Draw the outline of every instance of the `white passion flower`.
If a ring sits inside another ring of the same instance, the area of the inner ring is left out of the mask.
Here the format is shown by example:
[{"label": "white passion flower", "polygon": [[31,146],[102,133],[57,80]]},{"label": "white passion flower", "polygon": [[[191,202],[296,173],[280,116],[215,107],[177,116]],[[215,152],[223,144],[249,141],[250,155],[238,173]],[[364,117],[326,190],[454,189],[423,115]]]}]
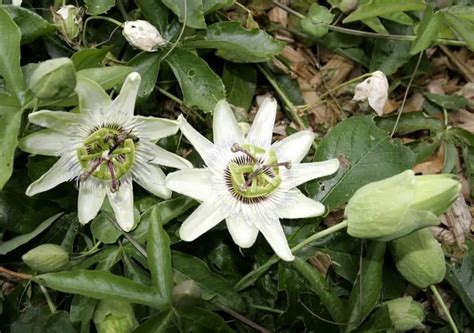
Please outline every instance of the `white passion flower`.
[{"label": "white passion flower", "polygon": [[130,231],[134,225],[132,179],[150,192],[162,198],[171,198],[171,191],[164,186],[165,175],[159,165],[177,168],[188,168],[193,166],[188,161],[159,147],[155,144],[159,139],[176,133],[179,127],[178,122],[167,119],[139,116],[134,116],[134,107],[141,79],[138,73],[132,72],[127,77],[118,96],[112,101],[103,89],[96,83],[87,79],[78,79],[75,90],[78,96],[80,113],[56,111],[40,111],[29,114],[29,121],[46,128],[23,138],[20,143],[20,148],[30,153],[61,157],[44,175],[27,187],[26,194],[30,196],[46,191],[64,182],[75,179],[79,183],[78,216],[80,223],[86,224],[98,214],[106,195],[114,211],[117,221],[123,230]]},{"label": "white passion flower", "polygon": [[374,109],[378,116],[383,116],[383,112],[384,106],[388,98],[388,93],[389,85],[386,77],[384,73],[380,71],[376,71],[372,73],[371,72],[371,76],[362,82],[358,84],[355,88],[355,93],[353,99],[355,101],[363,101],[368,100],[369,105]]},{"label": "white passion flower", "polygon": [[225,219],[227,227],[235,243],[243,248],[251,247],[257,238],[258,232],[262,233],[277,255],[284,260],[289,261],[294,260],[279,218],[304,218],[322,215],[326,208],[320,203],[306,197],[296,187],[312,179],[333,174],[338,170],[339,163],[337,159],[311,163],[300,163],[309,150],[314,139],[314,134],[309,131],[302,131],[294,134],[279,142],[271,144],[277,106],[275,99],[270,97],[263,100],[248,134],[244,136],[227,102],[223,100],[216,105],[213,121],[214,144],[197,132],[181,115],[179,119],[181,131],[194,147],[206,164],[206,168],[181,170],[168,175],[165,184],[172,190],[203,202],[183,223],[179,232],[181,238],[186,241],[192,241]]},{"label": "white passion flower", "polygon": [[159,31],[152,24],[147,21],[143,20],[136,20],[134,21],[126,21],[124,24],[122,33],[125,38],[129,43],[132,46],[137,49],[149,52],[153,52],[157,51],[159,47],[166,45],[166,41],[161,35]]}]

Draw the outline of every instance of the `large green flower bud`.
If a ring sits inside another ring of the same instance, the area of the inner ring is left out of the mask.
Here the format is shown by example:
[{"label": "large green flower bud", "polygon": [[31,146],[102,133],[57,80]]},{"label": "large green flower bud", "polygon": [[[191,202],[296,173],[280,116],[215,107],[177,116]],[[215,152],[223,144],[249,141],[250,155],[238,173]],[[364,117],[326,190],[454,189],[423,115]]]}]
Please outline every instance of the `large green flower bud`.
[{"label": "large green flower bud", "polygon": [[418,302],[412,300],[412,297],[403,297],[385,302],[386,307],[387,306],[391,320],[395,330],[405,332],[414,329],[420,329],[424,327],[423,322],[425,316],[423,306]]},{"label": "large green flower bud", "polygon": [[61,269],[68,264],[69,260],[69,256],[67,252],[61,247],[57,245],[53,244],[44,244],[30,250],[22,256],[23,262],[31,268],[42,273],[57,271]]},{"label": "large green flower bud", "polygon": [[446,271],[444,253],[441,246],[431,233],[428,227],[417,231],[405,236],[392,241],[389,246],[397,268],[404,278],[412,284],[420,288],[425,288],[431,285],[441,282],[444,278]]},{"label": "large green flower bud", "polygon": [[72,61],[68,58],[58,58],[45,61],[39,64],[38,68],[32,74],[29,84],[29,88],[37,98],[44,100],[48,100],[52,101],[67,97],[72,93],[76,85],[76,72]]},{"label": "large green flower bud", "polygon": [[129,333],[138,326],[138,325],[132,306],[128,303],[117,300],[102,300],[96,308],[93,319],[98,333]]},{"label": "large green flower bud", "polygon": [[424,227],[439,224],[438,215],[447,210],[456,199],[461,188],[460,184],[453,175],[439,175],[415,176],[413,170],[407,170],[397,175],[377,182],[370,183],[357,190],[346,206],[345,213],[348,224],[348,232],[351,236],[361,238],[372,238],[387,241],[397,238]]}]

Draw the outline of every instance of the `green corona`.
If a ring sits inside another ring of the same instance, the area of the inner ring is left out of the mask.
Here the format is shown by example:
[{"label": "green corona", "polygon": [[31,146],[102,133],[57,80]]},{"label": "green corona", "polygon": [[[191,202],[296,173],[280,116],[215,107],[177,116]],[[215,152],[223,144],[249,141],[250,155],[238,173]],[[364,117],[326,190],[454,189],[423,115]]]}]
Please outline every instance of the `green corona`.
[{"label": "green corona", "polygon": [[85,171],[85,177],[91,176],[103,180],[109,180],[116,181],[126,174],[132,166],[135,160],[135,142],[132,136],[128,133],[119,128],[111,126],[98,129],[86,138],[83,146],[77,149],[77,156],[81,166]]}]

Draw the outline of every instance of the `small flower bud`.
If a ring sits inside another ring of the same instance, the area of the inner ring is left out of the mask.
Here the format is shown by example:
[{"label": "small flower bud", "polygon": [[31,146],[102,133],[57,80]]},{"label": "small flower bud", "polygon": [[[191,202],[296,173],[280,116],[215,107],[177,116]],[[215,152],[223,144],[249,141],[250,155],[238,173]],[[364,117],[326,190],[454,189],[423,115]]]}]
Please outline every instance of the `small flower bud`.
[{"label": "small flower bud", "polygon": [[76,85],[76,75],[73,63],[69,58],[57,58],[45,61],[39,64],[38,68],[32,74],[29,84],[29,88],[37,98],[44,100],[57,100],[69,96],[73,91]]},{"label": "small flower bud", "polygon": [[395,330],[405,332],[414,329],[420,329],[424,328],[423,322],[425,317],[424,312],[423,306],[418,302],[412,300],[412,297],[402,297],[396,299],[385,302],[385,305],[388,307],[389,315]]},{"label": "small flower bud", "polygon": [[174,301],[177,306],[182,306],[191,305],[197,302],[201,297],[201,291],[199,287],[194,280],[185,280],[173,288],[173,297]]},{"label": "small flower bud", "polygon": [[138,325],[132,306],[128,303],[117,300],[101,300],[95,311],[93,320],[95,324],[98,333],[129,333],[138,326]]},{"label": "small flower bud", "polygon": [[423,227],[439,224],[438,215],[448,209],[455,200],[461,188],[460,184],[452,175],[441,175],[415,176],[411,169],[394,176],[377,182],[370,183],[357,190],[346,206],[345,215],[348,222],[348,232],[351,236],[361,238],[368,238],[388,241],[405,235]]},{"label": "small flower bud", "polygon": [[68,264],[69,260],[69,256],[67,252],[61,247],[57,245],[53,244],[44,244],[32,249],[23,255],[22,258],[23,262],[31,268],[42,273],[57,271],[61,269]]},{"label": "small flower bud", "polygon": [[397,239],[390,242],[389,246],[397,268],[403,277],[412,284],[419,288],[425,288],[431,285],[441,282],[444,278],[446,271],[446,267],[444,253],[439,243],[433,236],[428,228],[424,228],[403,237]]},{"label": "small flower bud", "polygon": [[83,11],[80,7],[76,7],[72,5],[65,5],[60,8],[57,12],[53,12],[53,19],[55,24],[57,25],[61,32],[62,36],[68,43],[73,44],[74,40],[78,38],[82,30],[83,24],[82,19]]},{"label": "small flower bud", "polygon": [[123,35],[130,45],[138,49],[149,52],[155,52],[160,47],[166,45],[166,42],[163,38],[158,30],[153,25],[146,21],[142,20],[138,20],[134,21],[128,21],[124,23]]}]

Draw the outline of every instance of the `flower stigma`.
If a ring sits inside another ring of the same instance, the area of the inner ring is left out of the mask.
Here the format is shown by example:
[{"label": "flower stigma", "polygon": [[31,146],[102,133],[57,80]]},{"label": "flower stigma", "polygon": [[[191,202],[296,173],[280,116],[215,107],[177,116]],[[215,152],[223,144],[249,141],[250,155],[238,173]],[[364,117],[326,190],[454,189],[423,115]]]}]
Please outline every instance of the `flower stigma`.
[{"label": "flower stigma", "polygon": [[236,153],[240,152],[244,154],[236,157],[227,165],[225,172],[225,179],[229,190],[234,197],[245,203],[256,203],[265,199],[278,188],[281,183],[280,168],[282,165],[288,169],[292,166],[291,161],[283,162],[278,162],[276,154],[273,149],[266,151],[262,148],[251,144],[234,144],[231,148],[232,152]]}]

